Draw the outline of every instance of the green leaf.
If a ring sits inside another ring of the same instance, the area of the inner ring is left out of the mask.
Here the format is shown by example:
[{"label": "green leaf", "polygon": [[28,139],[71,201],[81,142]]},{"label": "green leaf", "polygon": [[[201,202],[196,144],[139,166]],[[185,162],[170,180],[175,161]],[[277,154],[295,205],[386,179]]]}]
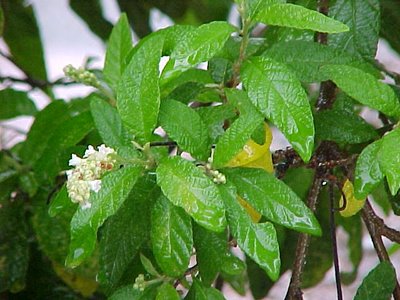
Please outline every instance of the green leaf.
[{"label": "green leaf", "polygon": [[400,52],[400,40],[397,38],[400,34],[400,3],[396,0],[380,0],[381,6],[381,23],[380,34],[390,45],[395,51]]},{"label": "green leaf", "polygon": [[103,13],[100,1],[98,0],[88,0],[84,1],[76,0],[70,0],[69,4],[73,11],[84,21],[91,31],[103,40],[107,39],[112,29],[112,25],[103,17]]},{"label": "green leaf", "polygon": [[205,161],[209,155],[210,149],[207,127],[195,110],[182,103],[172,100],[162,101],[160,109],[160,124],[167,133],[170,138],[177,142],[178,146],[183,150],[192,154],[192,156]]},{"label": "green leaf", "polygon": [[[150,219],[152,206],[160,193],[160,191],[153,178],[147,177],[140,177],[127,198],[115,214],[108,219],[104,224],[99,245],[100,249],[100,261],[99,259],[100,269],[98,275],[98,281],[102,284],[111,289],[116,287],[126,271],[130,268],[130,264],[139,251],[143,244],[150,239],[148,228],[151,226]],[[119,178],[114,176],[117,180]]]},{"label": "green leaf", "polygon": [[24,162],[26,164],[32,165],[40,158],[55,130],[58,126],[70,117],[67,111],[67,105],[61,101],[55,101],[47,106],[37,114],[34,122],[27,136],[27,138],[19,152],[21,158]]},{"label": "green leaf", "polygon": [[3,37],[10,51],[13,60],[16,64],[20,68],[35,79],[42,80],[46,80],[47,76],[39,29],[37,24],[32,5],[26,6],[22,0],[9,0],[4,2],[3,8],[4,10],[4,28]]},{"label": "green leaf", "polygon": [[352,67],[343,65],[326,65],[321,68],[321,72],[325,74],[344,92],[356,100],[363,104],[380,111],[390,116],[400,116],[400,104],[393,90],[386,84],[379,81],[371,75],[362,71],[362,70]]},{"label": "green leaf", "polygon": [[141,263],[143,266],[146,272],[151,275],[157,277],[161,277],[161,276],[156,269],[150,259],[149,259],[142,254],[140,254],[140,259]]},{"label": "green leaf", "polygon": [[208,63],[208,69],[215,83],[223,83],[229,80],[232,76],[233,68],[232,70],[233,65],[228,59],[224,58],[217,58],[219,57],[211,59]]},{"label": "green leaf", "polygon": [[129,64],[123,74],[118,87],[117,96],[117,107],[124,124],[135,136],[139,142],[149,142],[157,121],[160,102],[160,92],[158,83],[159,69],[159,62],[163,45],[163,40],[154,37],[147,40],[141,46],[133,56]]},{"label": "green leaf", "polygon": [[304,161],[308,161],[312,154],[314,139],[314,128],[313,119],[310,106],[307,95],[296,77],[285,65],[276,62],[266,57],[255,57],[245,62],[241,71],[242,79],[251,101],[265,117],[269,119],[281,130]]},{"label": "green leaf", "polygon": [[207,131],[213,143],[225,132],[223,127],[225,120],[230,119],[236,116],[234,107],[228,104],[223,105],[202,107],[195,109],[200,116],[202,120],[206,125],[208,129]]},{"label": "green leaf", "polygon": [[361,153],[357,160],[356,164],[354,184],[354,191],[356,199],[365,199],[369,193],[373,191],[378,185],[384,176],[383,171],[379,163],[378,156],[379,158],[379,153],[382,143],[382,139],[377,141],[367,146]]},{"label": "green leaf", "polygon": [[192,253],[193,243],[193,236],[191,222],[191,218],[186,214],[184,210],[179,207],[174,206],[165,196],[161,196],[156,203],[152,211],[151,222],[151,237],[154,255],[158,264],[164,273],[171,277],[178,277],[182,276],[188,267]]},{"label": "green leaf", "polygon": [[[338,143],[353,144],[367,142],[378,137],[378,135],[373,127],[367,123],[360,117],[354,113],[344,110],[332,109],[318,112],[314,115],[315,123],[316,137],[321,140],[327,140],[334,141]],[[342,120],[339,123],[338,120]]]},{"label": "green leaf", "polygon": [[56,216],[65,210],[69,210],[73,208],[76,208],[77,204],[73,203],[68,196],[68,193],[66,188],[66,184],[63,184],[61,188],[57,193],[55,197],[51,200],[50,206],[48,210],[48,212],[51,217],[55,217]]},{"label": "green leaf", "polygon": [[292,40],[292,41],[274,43],[272,47],[266,50],[263,55],[269,57],[274,60],[285,64],[295,71],[299,79],[303,82],[318,82],[328,80],[326,74],[320,72],[320,68],[325,65],[337,64],[350,65],[361,69],[375,76],[379,77],[380,75],[373,66],[368,64],[357,58],[330,46],[320,44],[315,42],[301,41]]},{"label": "green leaf", "polygon": [[41,156],[34,165],[33,168],[36,173],[38,182],[51,181],[58,173],[66,165],[64,161],[60,161],[60,158],[65,158],[59,153],[67,148],[75,145],[85,137],[93,128],[93,121],[90,112],[84,112],[67,120],[58,126],[52,135],[43,151]]},{"label": "green leaf", "polygon": [[255,129],[263,122],[263,117],[258,114],[253,115],[247,114],[241,116],[236,120],[235,120],[229,128],[219,140],[216,146],[214,154],[214,159],[213,163],[216,168],[222,167],[228,163],[235,155],[241,151],[243,147],[250,138]]},{"label": "green leaf", "polygon": [[194,164],[179,157],[173,157],[164,160],[160,163],[157,169],[157,181],[163,192],[172,203],[183,208],[197,223],[206,228],[213,231],[220,232],[225,229],[226,223],[222,199],[217,188],[211,180],[204,174],[202,170],[194,165]]},{"label": "green leaf", "polygon": [[384,136],[382,140],[382,144],[377,157],[380,166],[383,172],[386,176],[390,191],[392,195],[396,195],[396,194],[400,188],[400,171],[398,163],[400,160],[400,152],[398,151],[398,147],[400,144],[400,128],[396,128]]},{"label": "green leaf", "polygon": [[198,265],[199,271],[200,276],[202,281],[205,285],[211,285],[216,278],[218,273],[221,271],[224,259],[224,257],[227,252],[227,245],[228,245],[226,233],[224,232],[218,233],[207,230],[202,227],[198,226],[194,226],[194,238],[196,253],[196,260]]},{"label": "green leaf", "polygon": [[269,25],[273,25],[289,27],[293,28],[314,30],[319,32],[334,33],[344,32],[349,30],[348,26],[342,23],[313,10],[311,10],[301,6],[292,4],[275,4],[266,7],[260,10],[255,17],[256,21]]},{"label": "green leaf", "polygon": [[221,50],[228,38],[236,30],[233,26],[223,21],[215,21],[198,27],[193,33],[182,36],[180,41],[172,52],[171,55],[171,59],[175,60],[175,66],[194,66],[202,62],[207,61],[210,59]]},{"label": "green leaf", "polygon": [[92,206],[86,209],[80,207],[72,218],[71,225],[71,237],[70,250],[65,264],[71,267],[78,266],[81,262],[92,254],[96,243],[97,230],[104,222],[107,218],[115,214],[129,194],[141,172],[141,168],[137,167],[124,167],[105,176],[102,180],[102,187],[98,193],[92,193],[89,200]]},{"label": "green leaf", "polygon": [[228,181],[232,183],[236,186],[239,195],[243,198],[259,212],[273,222],[298,231],[316,235],[321,235],[321,229],[316,218],[299,197],[284,183],[263,170],[247,168],[235,168],[231,169],[224,169],[223,172],[226,176]]},{"label": "green leaf", "polygon": [[139,291],[138,289],[134,289],[132,284],[131,284],[124,287],[120,288],[111,295],[112,296],[107,299],[112,300],[144,300],[155,299],[157,294],[158,288],[157,290],[157,285],[153,285],[148,287],[143,291]]},{"label": "green leaf", "polygon": [[246,15],[247,19],[253,20],[254,18],[261,9],[264,9],[269,6],[275,4],[281,3],[285,3],[285,0],[240,0],[237,2],[243,2]]},{"label": "green leaf", "polygon": [[174,287],[171,284],[165,283],[163,285],[158,288],[158,292],[156,298],[156,300],[166,300],[164,299],[173,300],[179,300],[181,299],[178,293]]},{"label": "green leaf", "polygon": [[[7,197],[1,197],[0,202],[1,207],[0,212],[0,293],[9,290],[14,293],[21,291],[25,286],[25,279],[28,266],[29,255],[28,230],[25,214],[24,204],[21,200],[12,201]],[[1,185],[0,189],[8,189]]]},{"label": "green leaf", "polygon": [[91,113],[96,127],[104,143],[108,146],[117,149],[129,146],[131,145],[129,139],[128,135],[123,125],[120,117],[116,109],[109,104],[105,101],[95,96],[93,96],[90,102]]},{"label": "green leaf", "polygon": [[329,36],[329,44],[341,50],[352,54],[358,57],[362,57],[372,61],[375,56],[379,37],[380,21],[380,0],[371,0],[367,1],[361,0],[335,0],[329,8],[329,16],[342,22],[348,26],[350,30],[347,32]]},{"label": "green leaf", "polygon": [[396,274],[394,269],[390,262],[383,261],[379,264],[365,277],[354,298],[354,300],[365,300],[386,299],[390,299],[396,284]]},{"label": "green leaf", "polygon": [[207,287],[202,284],[202,282],[195,278],[189,291],[185,298],[185,300],[223,300],[225,299],[221,292],[216,289],[211,287]]},{"label": "green leaf", "polygon": [[0,120],[10,119],[16,117],[26,115],[30,116],[34,116],[37,112],[36,106],[35,105],[26,92],[18,91],[8,88],[0,91],[0,104],[2,108],[0,111]]},{"label": "green leaf", "polygon": [[128,54],[132,48],[132,39],[130,26],[127,17],[125,13],[123,13],[114,27],[112,31],[109,39],[107,48],[106,53],[104,67],[103,72],[106,82],[111,86],[114,91],[116,91],[119,82],[126,67],[126,58]]},{"label": "green leaf", "polygon": [[242,250],[265,270],[269,276],[274,281],[278,279],[280,272],[280,262],[279,247],[275,229],[273,225],[270,222],[254,224],[247,212],[240,204],[237,199],[236,189],[225,185],[224,185],[219,187],[225,204],[230,231],[233,236]]}]

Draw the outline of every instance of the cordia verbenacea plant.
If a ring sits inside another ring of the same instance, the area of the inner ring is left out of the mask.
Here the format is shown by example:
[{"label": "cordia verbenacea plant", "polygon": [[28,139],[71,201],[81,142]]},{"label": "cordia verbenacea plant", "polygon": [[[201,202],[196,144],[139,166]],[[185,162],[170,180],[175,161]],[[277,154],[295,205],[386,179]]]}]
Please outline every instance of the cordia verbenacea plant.
[{"label": "cordia verbenacea plant", "polygon": [[[286,1],[282,0],[186,1],[167,4],[163,1],[149,1],[147,5],[133,1],[117,1],[123,13],[113,28],[102,16],[100,1],[70,1],[69,5],[107,45],[103,70],[68,65],[63,69],[67,79],[48,82],[34,11],[21,0],[0,1],[0,34],[9,52],[0,54],[23,72],[24,78],[1,76],[0,119],[6,120],[25,115],[34,116],[33,124],[22,142],[1,150],[0,163],[0,299],[224,299],[224,287],[228,285],[243,296],[249,288],[254,298],[263,298],[286,271],[291,270],[289,288],[281,294],[281,299],[302,299],[303,289],[316,286],[334,266],[337,294],[322,297],[342,299],[400,299],[400,290],[390,256],[396,248],[387,250],[381,237],[400,243],[400,234],[375,213],[377,204],[385,214],[400,214],[400,129],[399,74],[388,70],[375,59],[379,37],[385,38],[395,51],[400,52],[399,34],[400,2],[385,0]],[[358,272],[363,253],[363,222],[381,261],[368,275]],[[94,92],[86,97],[69,101],[55,100],[52,89],[55,85],[84,84],[94,88]],[[348,234],[347,248],[352,271],[341,273],[336,238],[337,226]],[[151,33],[148,7],[155,7],[169,15],[177,24]],[[18,90],[17,82],[42,91],[51,102],[39,111],[27,91]],[[280,131],[292,146],[271,152],[272,135]],[[364,278],[355,295],[342,294],[342,284],[350,284]],[[360,116],[360,111],[379,112],[374,125]],[[225,21],[229,11],[236,11],[240,21],[236,26]],[[140,41],[133,45],[131,24]]]}]

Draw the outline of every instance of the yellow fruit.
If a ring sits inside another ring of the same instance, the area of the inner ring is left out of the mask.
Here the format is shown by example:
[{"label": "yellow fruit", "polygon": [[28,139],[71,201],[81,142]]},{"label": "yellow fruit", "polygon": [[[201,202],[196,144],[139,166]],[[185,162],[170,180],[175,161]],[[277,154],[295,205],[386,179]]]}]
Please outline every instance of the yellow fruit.
[{"label": "yellow fruit", "polygon": [[260,168],[265,170],[270,173],[273,173],[274,169],[273,170],[272,156],[270,152],[270,147],[272,140],[272,134],[269,127],[265,122],[265,141],[263,145],[258,144],[251,139],[244,145],[243,149],[228,162],[227,167],[239,167]]},{"label": "yellow fruit", "polygon": [[[342,191],[346,198],[346,205],[344,209],[340,211],[340,214],[344,217],[349,217],[354,215],[363,208],[365,201],[365,199],[359,200],[355,198],[354,193],[354,188],[352,182],[347,179],[344,184],[342,190]],[[342,195],[339,202],[339,206],[342,207],[344,203],[344,200]]]}]

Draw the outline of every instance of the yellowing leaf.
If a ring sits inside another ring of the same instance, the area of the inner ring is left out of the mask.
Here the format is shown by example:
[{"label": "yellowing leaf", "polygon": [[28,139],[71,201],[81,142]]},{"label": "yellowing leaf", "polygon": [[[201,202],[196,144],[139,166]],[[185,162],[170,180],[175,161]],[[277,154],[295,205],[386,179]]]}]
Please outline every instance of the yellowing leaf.
[{"label": "yellowing leaf", "polygon": [[[344,184],[342,190],[346,198],[346,205],[344,209],[340,211],[341,216],[345,217],[349,217],[354,215],[363,208],[365,201],[365,199],[359,200],[355,198],[354,193],[354,188],[352,182],[347,179]],[[343,196],[342,195],[339,202],[339,206],[342,207],[344,202]]]},{"label": "yellowing leaf", "polygon": [[74,290],[81,294],[85,297],[89,297],[97,290],[98,284],[94,279],[87,278],[77,274],[73,270],[64,268],[62,265],[54,261],[52,262],[53,268],[57,275],[69,286]]},{"label": "yellowing leaf", "polygon": [[265,141],[263,145],[258,144],[251,139],[244,145],[243,149],[228,162],[227,167],[238,167],[259,168],[263,169],[270,173],[272,173],[274,169],[273,168],[272,157],[269,149],[272,141],[272,134],[269,127],[265,122]]},{"label": "yellowing leaf", "polygon": [[237,198],[240,204],[246,211],[251,218],[254,223],[258,223],[260,220],[262,216],[259,212],[254,209],[249,203],[239,196],[237,196]]}]

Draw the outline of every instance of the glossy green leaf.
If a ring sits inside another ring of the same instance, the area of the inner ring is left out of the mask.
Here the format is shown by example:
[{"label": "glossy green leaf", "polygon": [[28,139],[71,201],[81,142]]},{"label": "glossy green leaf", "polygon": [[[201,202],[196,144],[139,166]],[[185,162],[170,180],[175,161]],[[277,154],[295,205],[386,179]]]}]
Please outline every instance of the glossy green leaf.
[{"label": "glossy green leaf", "polygon": [[153,264],[150,259],[149,259],[145,256],[142,254],[140,254],[140,260],[143,267],[147,273],[151,275],[156,277],[160,277],[161,276],[158,272]]},{"label": "glossy green leaf", "polygon": [[243,66],[241,73],[242,79],[250,99],[262,114],[270,120],[281,130],[304,161],[308,161],[312,154],[314,142],[314,124],[310,106],[307,95],[293,72],[284,65],[274,61],[266,57],[255,57],[246,61]]},{"label": "glossy green leaf", "polygon": [[91,112],[93,119],[95,125],[104,143],[108,146],[117,149],[122,148],[127,146],[131,146],[128,135],[123,125],[120,117],[116,109],[109,104],[105,101],[95,96],[91,98],[90,105]]},{"label": "glossy green leaf", "polygon": [[163,285],[158,288],[158,292],[156,298],[156,300],[166,300],[164,299],[173,300],[179,300],[181,299],[178,293],[174,287],[171,284],[165,283]]},{"label": "glossy green leaf", "polygon": [[31,127],[26,139],[21,148],[19,154],[24,163],[31,165],[37,161],[41,156],[47,145],[49,140],[52,136],[58,126],[70,117],[67,111],[67,105],[61,101],[55,101],[47,106],[37,114],[34,122]]},{"label": "glossy green leaf", "polygon": [[160,163],[157,169],[157,181],[163,192],[173,204],[181,207],[198,223],[202,226],[210,230],[219,232],[223,231],[226,225],[223,203],[218,190],[210,178],[207,177],[200,168],[196,167],[194,164],[179,157],[173,157],[164,160]]},{"label": "glossy green leaf", "polygon": [[172,277],[181,277],[187,269],[189,265],[190,258],[192,254],[193,242],[193,236],[190,216],[186,214],[182,208],[174,206],[165,196],[161,196],[156,203],[152,211],[151,222],[151,237],[154,255],[158,264],[165,274]]},{"label": "glossy green leaf", "polygon": [[400,104],[393,90],[386,84],[379,81],[371,75],[362,71],[362,70],[352,67],[343,65],[328,65],[322,67],[321,70],[327,76],[344,92],[356,100],[363,104],[380,111],[390,116],[400,116]]},{"label": "glossy green leaf", "polygon": [[261,169],[243,168],[234,168],[232,169],[224,169],[223,172],[226,176],[228,181],[232,183],[236,186],[239,195],[252,205],[256,210],[273,222],[298,231],[316,235],[321,235],[321,229],[316,218],[299,197],[285,184],[270,174]]},{"label": "glossy green leaf", "polygon": [[65,168],[67,160],[63,161],[60,161],[60,157],[60,152],[67,148],[75,145],[85,137],[93,128],[93,120],[89,112],[85,112],[67,120],[58,126],[48,141],[46,147],[43,151],[41,156],[34,165],[33,168],[36,173],[38,182],[43,181],[51,181],[58,173],[61,169]]},{"label": "glossy green leaf", "polygon": [[199,271],[200,276],[202,281],[205,285],[211,285],[216,278],[218,273],[221,271],[224,259],[224,257],[227,252],[228,246],[227,237],[225,232],[218,233],[207,230],[202,227],[198,226],[194,226],[194,238],[196,253],[196,260],[198,265]]},{"label": "glossy green leaf", "polygon": [[[161,97],[170,99],[179,100],[186,103],[192,100],[196,97],[198,93],[205,89],[205,84],[213,83],[213,79],[207,71],[200,69],[189,69],[178,76],[165,80],[161,85]],[[185,95],[181,95],[177,98],[175,98],[179,93],[183,92],[183,87],[190,87],[195,88],[195,90],[186,92]],[[189,99],[186,101],[180,100],[182,99]]]},{"label": "glossy green leaf", "polygon": [[285,64],[295,71],[299,79],[303,82],[320,82],[328,79],[325,73],[320,72],[320,68],[325,65],[338,64],[348,65],[357,67],[373,75],[380,75],[373,66],[366,63],[354,56],[349,55],[338,49],[311,41],[301,41],[293,40],[286,42],[279,42],[274,44],[265,51],[263,55],[269,57],[274,60]]},{"label": "glossy green leaf", "polygon": [[390,299],[396,284],[396,273],[394,268],[390,262],[380,262],[372,271],[371,270],[368,274],[364,279],[361,285],[358,289],[356,294],[353,300],[367,300],[386,299]]},{"label": "glossy green leaf", "polygon": [[370,0],[366,1],[362,0],[334,0],[329,8],[329,16],[337,20],[342,22],[348,26],[350,30],[347,32],[329,36],[329,44],[341,50],[356,56],[366,58],[370,60],[374,59],[376,53],[379,36],[380,22],[380,0]]},{"label": "glossy green leaf", "polygon": [[107,39],[112,29],[112,25],[104,18],[101,5],[101,1],[97,0],[88,0],[84,1],[76,0],[70,0],[69,4],[73,11],[86,23],[90,30],[103,40]]},{"label": "glossy green leaf", "polygon": [[51,200],[48,212],[51,217],[54,217],[61,213],[65,210],[69,210],[75,207],[76,209],[77,205],[76,204],[72,202],[68,196],[68,192],[67,191],[65,183],[57,193],[55,197]]},{"label": "glossy green leaf", "polygon": [[188,293],[184,299],[187,300],[223,300],[225,299],[221,292],[216,289],[211,287],[207,287],[202,284],[202,282],[195,278],[190,289]]},{"label": "glossy green leaf", "polygon": [[146,300],[155,299],[157,295],[158,289],[157,290],[157,285],[153,285],[148,287],[143,291],[137,290],[139,289],[134,289],[132,284],[130,284],[121,288],[120,288],[113,293],[108,299],[111,300]]},{"label": "glossy green leaf", "polygon": [[219,187],[225,204],[230,231],[233,236],[242,250],[265,270],[269,276],[274,281],[278,279],[280,270],[280,262],[279,247],[274,226],[270,222],[262,223],[254,223],[249,215],[237,200],[237,196],[236,189],[224,185]]},{"label": "glossy green leaf", "polygon": [[193,33],[182,36],[180,41],[171,54],[171,59],[175,59],[175,66],[185,65],[186,66],[193,66],[210,59],[222,48],[229,37],[235,30],[234,27],[226,22],[220,21],[215,21],[198,27]]},{"label": "glossy green leaf", "polygon": [[373,143],[372,143],[365,148],[361,153],[357,160],[355,172],[354,187],[354,191],[356,199],[365,199],[368,195],[380,182],[384,176],[383,171],[379,163],[378,158],[379,152],[382,144],[382,140],[379,140]]},{"label": "glossy green leaf", "polygon": [[163,45],[163,40],[152,37],[145,42],[137,51],[133,56],[129,64],[123,74],[117,90],[117,107],[124,124],[134,135],[139,142],[148,142],[156,125],[157,121],[160,102],[160,93],[158,81],[159,73],[159,62]]},{"label": "glossy green leaf", "polygon": [[9,0],[3,1],[4,17],[4,28],[3,37],[10,51],[13,60],[16,64],[20,68],[35,79],[42,80],[46,80],[47,77],[42,45],[39,30],[32,5],[26,6],[23,0]]},{"label": "glossy green leaf", "polygon": [[218,142],[215,148],[213,165],[218,168],[222,167],[228,163],[235,155],[241,151],[243,147],[250,138],[255,129],[263,122],[263,117],[258,114],[253,115],[248,114],[241,116],[236,120],[235,120],[225,133],[221,137]]},{"label": "glossy green leaf", "polygon": [[128,54],[132,48],[132,36],[130,26],[126,14],[122,14],[113,29],[111,35],[109,39],[106,53],[104,67],[103,72],[106,82],[111,86],[114,91],[116,91],[119,82],[126,67],[126,58]]},{"label": "glossy green leaf", "polygon": [[139,251],[143,244],[150,238],[148,229],[150,226],[151,209],[160,192],[160,191],[153,178],[145,177],[140,177],[127,198],[115,214],[109,218],[103,227],[99,246],[100,248],[100,261],[99,259],[100,268],[97,279],[103,285],[111,289],[116,287],[126,271],[130,268],[130,264]]},{"label": "glossy green leaf", "polygon": [[344,32],[349,30],[348,26],[342,23],[313,10],[308,9],[302,6],[291,4],[273,4],[262,9],[256,14],[255,19],[256,21],[264,23],[268,25],[273,25],[289,27],[301,29],[307,29],[317,31],[319,32],[334,33]]},{"label": "glossy green leaf", "polygon": [[[318,112],[314,117],[315,123],[316,137],[321,140],[327,140],[334,141],[338,143],[353,144],[367,142],[378,137],[378,135],[373,127],[367,123],[360,117],[354,113],[344,110],[332,109]],[[341,119],[341,123],[337,121]]]},{"label": "glossy green leaf", "polygon": [[[25,279],[28,266],[29,254],[28,231],[23,203],[19,200],[15,201],[10,201],[9,197],[1,197],[0,202],[1,207],[0,212],[0,293],[8,290],[15,293],[21,291],[25,286]],[[3,186],[0,186],[1,189],[8,189]]]},{"label": "glossy green leaf", "polygon": [[229,80],[232,76],[233,68],[232,70],[233,65],[228,59],[224,58],[219,58],[218,57],[211,59],[208,63],[208,69],[215,83],[223,83]]},{"label": "glossy green leaf", "polygon": [[242,2],[245,10],[245,14],[248,19],[253,20],[254,18],[260,10],[264,9],[269,6],[275,4],[281,3],[285,3],[287,1],[283,0],[240,0],[237,2]]},{"label": "glossy green leaf", "polygon": [[215,106],[200,107],[195,110],[200,116],[203,122],[204,122],[208,129],[207,131],[212,142],[214,143],[220,136],[224,134],[224,124],[225,120],[230,119],[236,116],[234,107],[228,104],[223,105]]},{"label": "glossy green leaf", "polygon": [[0,120],[10,119],[15,117],[27,115],[28,116],[33,116],[38,112],[35,105],[26,92],[18,91],[9,88],[0,91],[0,103],[1,107],[0,114]]},{"label": "glossy green leaf", "polygon": [[126,167],[112,172],[106,175],[102,180],[102,187],[98,193],[92,193],[89,199],[92,207],[85,209],[80,207],[72,218],[71,225],[71,237],[70,250],[66,262],[69,267],[78,266],[81,262],[92,254],[96,243],[97,231],[107,218],[115,214],[126,199],[140,174],[142,168],[136,167]]},{"label": "glossy green leaf", "polygon": [[207,127],[195,110],[182,103],[172,100],[162,101],[160,109],[159,119],[161,125],[171,139],[177,142],[178,146],[183,150],[192,154],[192,156],[205,161],[209,155],[210,148]]},{"label": "glossy green leaf", "polygon": [[398,147],[400,144],[400,129],[396,128],[384,136],[382,140],[382,144],[377,157],[381,169],[386,176],[390,191],[392,195],[396,195],[400,188],[400,170],[399,166],[400,158],[400,153]]}]

